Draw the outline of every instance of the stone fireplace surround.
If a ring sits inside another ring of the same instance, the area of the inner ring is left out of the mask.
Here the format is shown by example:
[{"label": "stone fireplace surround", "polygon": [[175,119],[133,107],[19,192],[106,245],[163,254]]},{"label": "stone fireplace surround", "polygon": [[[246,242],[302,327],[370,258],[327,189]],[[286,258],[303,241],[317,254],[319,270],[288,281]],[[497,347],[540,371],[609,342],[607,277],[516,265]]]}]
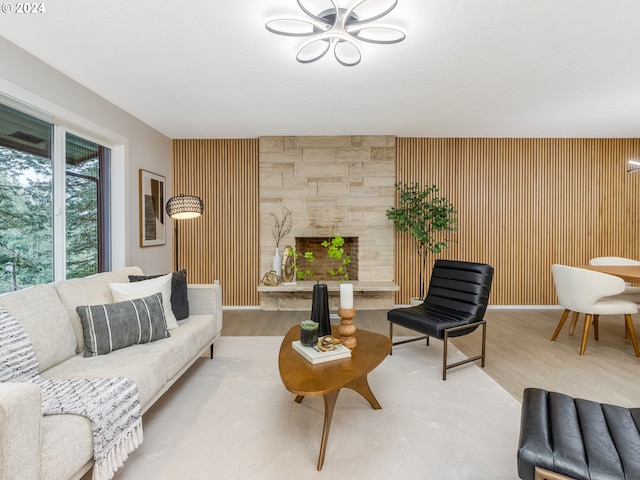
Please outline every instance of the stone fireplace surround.
[{"label": "stone fireplace surround", "polygon": [[[395,136],[338,136],[333,137],[261,137],[259,144],[260,240],[260,276],[270,270],[276,246],[272,233],[273,219],[270,212],[282,219],[283,207],[291,211],[292,228],[288,235],[280,241],[279,249],[281,256],[286,245],[294,246],[296,237],[317,237],[330,238],[333,233],[358,238],[357,274],[360,290],[356,287],[356,309],[359,298],[367,292],[373,292],[366,302],[369,308],[385,308],[389,303],[388,289],[398,290],[394,283],[394,234],[392,222],[386,219],[386,210],[395,203]],[[303,310],[310,306],[305,296],[291,291],[301,291],[300,286],[283,293],[280,304],[272,289],[259,288],[261,295],[261,308],[268,310],[286,309]],[[380,295],[381,289],[385,291],[384,307],[380,307],[369,301]]]}]

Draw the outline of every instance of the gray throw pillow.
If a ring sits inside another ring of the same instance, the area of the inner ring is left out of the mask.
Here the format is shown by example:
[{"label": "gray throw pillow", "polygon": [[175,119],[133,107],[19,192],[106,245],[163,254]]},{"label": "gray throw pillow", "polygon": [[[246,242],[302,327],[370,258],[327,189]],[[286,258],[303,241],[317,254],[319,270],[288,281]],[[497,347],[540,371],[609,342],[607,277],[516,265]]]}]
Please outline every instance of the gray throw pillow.
[{"label": "gray throw pillow", "polygon": [[147,343],[170,336],[165,319],[161,293],[157,293],[147,297],[110,304],[89,306],[77,306],[76,310],[80,317],[82,325],[85,346],[84,357],[88,357],[106,354],[118,349],[137,344]]},{"label": "gray throw pillow", "polygon": [[[182,320],[188,318],[189,314],[188,294],[187,283],[187,272],[185,268],[172,274],[171,289],[171,295],[170,300],[171,304],[171,308],[177,320]],[[153,275],[149,276],[133,275],[128,276],[130,282],[137,282],[157,278],[164,275]]]}]

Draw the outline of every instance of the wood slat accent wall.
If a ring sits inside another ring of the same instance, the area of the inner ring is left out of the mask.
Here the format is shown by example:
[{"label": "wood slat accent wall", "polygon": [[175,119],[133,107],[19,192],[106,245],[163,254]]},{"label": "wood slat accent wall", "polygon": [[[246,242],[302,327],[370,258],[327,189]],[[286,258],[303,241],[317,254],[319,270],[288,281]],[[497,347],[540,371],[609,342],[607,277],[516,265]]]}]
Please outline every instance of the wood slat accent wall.
[{"label": "wood slat accent wall", "polygon": [[198,195],[203,199],[205,207],[203,217],[196,219],[178,221],[179,241],[179,267],[187,269],[189,283],[213,283],[217,278],[223,287],[223,306],[259,305],[258,294],[255,287],[259,272],[259,200],[258,139],[182,139],[173,141],[173,195],[184,194]]},{"label": "wood slat accent wall", "polygon": [[[496,268],[491,300],[493,305],[557,305],[550,268],[553,263],[574,265],[587,264],[591,257],[611,255],[640,259],[639,219],[640,173],[627,173],[627,160],[640,158],[640,139],[485,139],[397,138],[396,180],[400,182],[418,182],[438,185],[442,194],[454,203],[459,213],[459,232],[455,234],[457,242],[440,257],[490,263]],[[396,234],[395,275],[401,289],[396,298],[397,303],[406,303],[418,290],[417,263],[414,246],[405,235]]]}]

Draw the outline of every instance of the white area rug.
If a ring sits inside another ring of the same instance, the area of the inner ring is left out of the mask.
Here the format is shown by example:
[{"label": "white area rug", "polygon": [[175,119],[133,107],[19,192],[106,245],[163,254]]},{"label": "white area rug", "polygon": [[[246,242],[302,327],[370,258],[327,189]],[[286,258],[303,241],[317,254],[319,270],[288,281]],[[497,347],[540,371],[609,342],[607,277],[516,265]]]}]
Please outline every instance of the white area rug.
[{"label": "white area rug", "polygon": [[[341,390],[333,417],[323,469],[319,473],[316,468],[322,429],[324,407],[322,397],[306,397],[300,405],[282,384],[278,373],[277,356],[282,337],[222,337],[216,342],[214,360],[202,357],[190,370],[143,418],[145,440],[116,475],[116,480],[165,479],[239,480],[260,479],[368,479],[452,479],[517,479],[516,454],[519,431],[520,404],[477,366],[470,364],[448,371],[448,381],[441,381],[441,342],[434,340],[429,348],[420,342],[397,346],[393,354],[369,375],[369,385],[383,408],[376,411],[358,394],[348,389]],[[454,348],[450,348],[450,359],[465,358]]]}]

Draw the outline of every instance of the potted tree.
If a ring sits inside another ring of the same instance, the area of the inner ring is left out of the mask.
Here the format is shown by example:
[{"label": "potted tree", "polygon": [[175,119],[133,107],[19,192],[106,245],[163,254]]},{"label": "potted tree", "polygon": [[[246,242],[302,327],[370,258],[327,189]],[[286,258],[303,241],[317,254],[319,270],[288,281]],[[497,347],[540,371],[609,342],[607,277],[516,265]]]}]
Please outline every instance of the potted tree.
[{"label": "potted tree", "polygon": [[428,266],[428,253],[438,254],[447,248],[451,240],[448,234],[457,231],[458,223],[454,206],[447,198],[437,196],[439,191],[436,185],[423,186],[418,183],[396,183],[395,187],[398,195],[397,206],[386,210],[386,217],[393,221],[396,231],[409,233],[414,238],[419,260],[419,297],[412,298],[412,304],[421,302],[425,296],[426,273]]}]

